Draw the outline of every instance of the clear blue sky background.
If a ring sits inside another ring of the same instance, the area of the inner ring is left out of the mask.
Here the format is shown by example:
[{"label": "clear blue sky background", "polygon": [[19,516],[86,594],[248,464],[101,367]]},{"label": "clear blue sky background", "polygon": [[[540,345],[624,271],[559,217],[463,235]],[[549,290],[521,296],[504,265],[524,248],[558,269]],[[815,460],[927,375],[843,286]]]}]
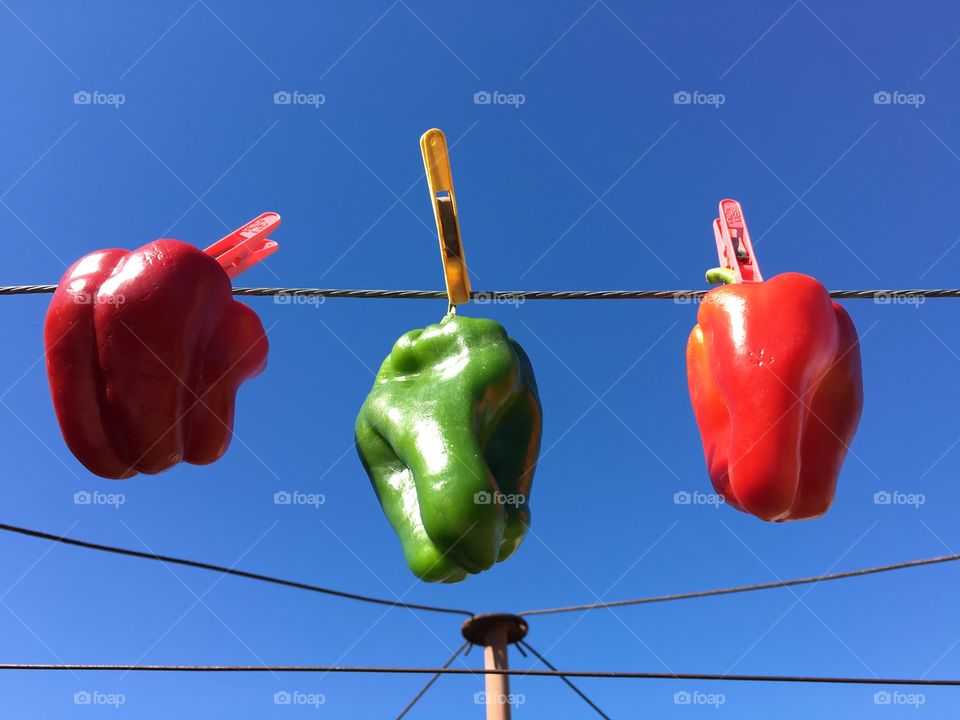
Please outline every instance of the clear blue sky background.
[{"label": "clear blue sky background", "polygon": [[[703,271],[715,261],[710,223],[723,196],[743,202],[764,272],[805,271],[835,289],[956,286],[960,132],[957,128],[960,13],[952,3],[708,2],[306,2],[4,2],[0,11],[3,118],[0,189],[7,247],[0,284],[51,283],[77,258],[100,247],[136,247],[164,235],[204,246],[265,209],[282,213],[281,251],[239,284],[359,288],[439,288],[442,277],[418,145],[421,132],[440,126],[450,139],[465,244],[475,289],[701,288]],[[776,580],[960,551],[957,474],[960,337],[953,300],[907,305],[846,302],[861,334],[867,406],[831,512],[818,521],[771,526],[727,508],[675,505],[675,492],[710,490],[686,387],[683,352],[696,307],[668,302],[547,302],[463,308],[464,314],[496,318],[527,349],[537,372],[545,414],[544,451],[533,490],[533,528],[514,559],[454,587],[415,583],[352,448],[353,422],[377,366],[400,333],[441,319],[441,301],[331,300],[318,307],[251,300],[271,335],[269,369],[239,392],[235,442],[222,462],[114,483],[91,476],[70,454],[59,435],[43,371],[41,329],[48,296],[5,298],[2,380],[3,521],[112,544],[195,558],[374,595],[487,611],[508,611]],[[439,665],[460,642],[458,618],[383,608],[11,536],[0,536],[0,661]],[[960,677],[959,566],[944,565],[817,586],[531,620],[530,642],[562,668],[688,672]],[[0,674],[3,714],[12,717],[394,717],[425,681],[420,676]],[[920,708],[876,706],[873,687],[587,680],[581,686],[613,717],[956,717],[957,691],[929,689]],[[514,680],[524,702],[517,717],[591,718],[591,710],[555,679]],[[448,676],[436,684],[410,718],[481,717],[478,678]],[[278,490],[324,493],[321,509],[273,505]],[[122,508],[74,505],[75,491],[123,492]],[[274,692],[323,693],[320,709],[274,706]],[[76,706],[74,692],[123,693],[122,708]],[[724,693],[722,708],[677,706],[676,692]],[[475,105],[474,92],[523,93],[522,107]],[[678,91],[723,93],[722,107],[674,104]],[[274,92],[323,93],[321,107],[273,104]],[[78,91],[124,94],[122,107],[73,104]],[[924,94],[923,106],[874,104],[878,90]],[[880,491],[924,494],[921,507],[876,505]]]}]

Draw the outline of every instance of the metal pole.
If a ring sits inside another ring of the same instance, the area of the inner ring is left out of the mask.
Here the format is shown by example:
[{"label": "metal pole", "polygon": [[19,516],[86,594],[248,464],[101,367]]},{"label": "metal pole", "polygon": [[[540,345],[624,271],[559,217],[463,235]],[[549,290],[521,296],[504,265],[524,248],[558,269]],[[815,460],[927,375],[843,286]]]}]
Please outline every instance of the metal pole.
[{"label": "metal pole", "polygon": [[[526,621],[519,616],[507,614],[485,614],[473,616],[463,623],[462,632],[465,639],[474,644],[484,646],[484,666],[486,670],[508,670],[508,645],[524,638],[528,629]],[[485,703],[487,720],[511,720],[509,676],[500,674],[485,674]]]},{"label": "metal pole", "polygon": [[[511,716],[509,700],[509,676],[498,674],[486,674],[485,679],[485,688],[486,716],[487,720],[510,720]],[[489,627],[486,634],[484,655],[485,669],[494,670],[508,669],[507,639],[507,628],[502,622]]]}]

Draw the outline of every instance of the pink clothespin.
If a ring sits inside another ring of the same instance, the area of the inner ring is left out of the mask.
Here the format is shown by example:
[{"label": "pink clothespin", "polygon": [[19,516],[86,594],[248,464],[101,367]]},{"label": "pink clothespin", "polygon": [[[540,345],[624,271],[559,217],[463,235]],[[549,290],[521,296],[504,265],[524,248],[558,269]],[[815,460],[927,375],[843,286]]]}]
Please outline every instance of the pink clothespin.
[{"label": "pink clothespin", "polygon": [[719,260],[722,268],[732,271],[736,282],[759,282],[763,280],[752,246],[741,206],[736,200],[724,199],[719,204],[719,218],[714,220],[713,225]]},{"label": "pink clothespin", "polygon": [[205,252],[215,258],[231,279],[235,277],[267,257],[278,249],[278,242],[268,239],[268,235],[280,225],[281,219],[277,213],[269,212],[263,214],[206,248]]}]

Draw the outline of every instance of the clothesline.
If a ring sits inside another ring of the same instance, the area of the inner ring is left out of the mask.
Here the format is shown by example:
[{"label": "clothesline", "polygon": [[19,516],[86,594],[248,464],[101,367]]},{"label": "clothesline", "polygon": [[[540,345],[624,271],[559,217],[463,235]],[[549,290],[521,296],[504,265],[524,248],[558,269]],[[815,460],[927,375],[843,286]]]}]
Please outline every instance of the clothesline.
[{"label": "clothesline", "polygon": [[[679,303],[692,302],[704,296],[708,290],[499,290],[495,291],[474,291],[470,293],[471,300],[479,304],[506,304],[540,300],[672,300]],[[303,298],[447,300],[447,293],[441,290],[334,289],[261,287],[257,288],[233,288],[233,295],[252,297],[273,297],[282,299]],[[860,299],[873,300],[878,304],[907,304],[928,299],[960,298],[960,289],[869,289],[865,290],[833,290],[828,292],[833,299]],[[0,296],[54,293],[57,285],[32,285],[0,286]]]}]

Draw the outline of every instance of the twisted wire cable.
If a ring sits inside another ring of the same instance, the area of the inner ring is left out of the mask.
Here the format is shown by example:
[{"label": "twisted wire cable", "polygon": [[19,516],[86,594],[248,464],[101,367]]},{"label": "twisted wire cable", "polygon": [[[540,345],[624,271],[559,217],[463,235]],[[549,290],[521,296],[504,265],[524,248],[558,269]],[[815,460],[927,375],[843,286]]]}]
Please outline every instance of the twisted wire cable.
[{"label": "twisted wire cable", "polygon": [[414,610],[473,616],[472,612],[466,610],[403,602],[363,595],[265,575],[214,564],[90,542],[7,524],[0,523],[0,530],[35,538],[49,540],[61,544],[104,552],[200,569],[209,570],[228,575],[354,600],[370,603]]},{"label": "twisted wire cable", "polygon": [[947,555],[901,562],[867,568],[815,576],[724,588],[623,600],[592,603],[553,608],[524,611],[518,614],[524,617],[608,608],[708,597],[779,588],[837,580],[960,560],[960,554]]},{"label": "twisted wire cable", "polygon": [[[703,297],[709,290],[526,290],[474,291],[470,293],[471,300],[480,304],[506,304],[540,300],[672,300],[682,304],[695,301]],[[274,297],[276,304],[297,304],[291,299],[305,297],[363,299],[382,299],[447,300],[447,293],[442,290],[333,289],[325,288],[290,288],[272,287],[244,288],[233,288],[233,295],[251,297]],[[833,299],[861,299],[874,300],[879,304],[897,304],[925,299],[960,298],[960,289],[872,289],[868,290],[833,290],[828,292]],[[53,293],[57,285],[32,285],[0,286],[0,296]]]},{"label": "twisted wire cable", "polygon": [[0,663],[0,671],[132,672],[271,673],[320,673],[468,675],[478,677],[490,674],[496,675],[538,677],[570,677],[616,679],[696,680],[704,681],[838,684],[919,686],[960,686],[960,679],[893,678],[801,675],[773,675],[710,673],[682,673],[611,671],[497,669],[352,666],[292,665],[175,665],[40,663]]}]

